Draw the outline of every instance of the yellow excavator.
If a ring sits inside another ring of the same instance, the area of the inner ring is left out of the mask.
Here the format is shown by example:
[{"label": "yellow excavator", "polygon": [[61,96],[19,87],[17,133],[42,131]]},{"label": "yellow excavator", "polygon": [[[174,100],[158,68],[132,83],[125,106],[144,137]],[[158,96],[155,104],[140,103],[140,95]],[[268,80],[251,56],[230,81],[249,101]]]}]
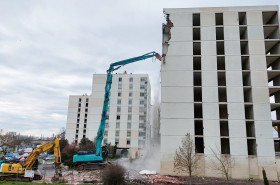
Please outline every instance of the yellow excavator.
[{"label": "yellow excavator", "polygon": [[54,141],[46,142],[40,146],[36,148],[22,161],[18,163],[3,163],[0,168],[0,180],[16,181],[24,181],[41,180],[42,176],[38,170],[38,162],[39,154],[40,154],[52,148],[53,148],[54,152],[55,160],[54,165],[55,163],[55,174],[53,178],[52,179],[53,182],[64,182],[64,178],[62,176],[62,169],[61,156],[59,144],[59,139],[55,137]]}]

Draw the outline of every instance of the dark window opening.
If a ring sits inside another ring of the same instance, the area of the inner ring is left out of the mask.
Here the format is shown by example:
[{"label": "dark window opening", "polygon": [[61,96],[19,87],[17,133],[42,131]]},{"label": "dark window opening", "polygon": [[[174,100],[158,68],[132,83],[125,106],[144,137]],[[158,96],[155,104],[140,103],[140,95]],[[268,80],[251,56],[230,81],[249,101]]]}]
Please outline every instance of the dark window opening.
[{"label": "dark window opening", "polygon": [[200,26],[200,14],[193,14],[193,26]]},{"label": "dark window opening", "polygon": [[225,72],[218,72],[218,86],[226,86],[226,76]]},{"label": "dark window opening", "polygon": [[248,33],[246,25],[245,27],[239,27],[239,32],[240,40],[248,40]]},{"label": "dark window opening", "polygon": [[270,12],[264,12],[262,13],[263,21],[263,25],[266,25],[277,24],[275,25],[279,24],[278,19],[277,11],[272,11]]},{"label": "dark window opening", "polygon": [[253,112],[253,105],[245,105],[245,119],[254,119]]},{"label": "dark window opening", "polygon": [[241,51],[241,55],[249,55],[249,52],[248,41],[241,41],[240,43]]},{"label": "dark window opening", "polygon": [[217,69],[220,70],[225,70],[225,57],[223,56],[217,56]]},{"label": "dark window opening", "polygon": [[200,32],[200,28],[193,28],[193,40],[201,40],[200,36],[201,38],[200,34],[201,36]]},{"label": "dark window opening", "polygon": [[216,49],[217,55],[224,55],[225,54],[224,47],[224,41],[217,41],[216,44]]},{"label": "dark window opening", "polygon": [[243,86],[251,86],[251,83],[250,72],[242,72],[243,82]]},{"label": "dark window opening", "polygon": [[225,104],[220,104],[219,107],[219,113],[220,119],[228,119],[228,114],[227,105]]},{"label": "dark window opening", "polygon": [[256,140],[254,139],[247,139],[248,153],[248,155],[257,155],[256,144]]},{"label": "dark window opening", "polygon": [[246,125],[246,131],[247,137],[255,137],[255,128],[253,120],[252,122],[248,122],[247,120]]},{"label": "dark window opening", "polygon": [[221,153],[224,154],[230,154],[230,147],[229,138],[221,138]]},{"label": "dark window opening", "polygon": [[193,70],[201,70],[201,57],[193,57]]},{"label": "dark window opening", "polygon": [[216,27],[216,40],[224,40],[224,28],[222,27]]},{"label": "dark window opening", "polygon": [[227,93],[226,88],[223,88],[219,87],[218,90],[219,102],[227,102]]},{"label": "dark window opening", "polygon": [[252,102],[252,92],[251,88],[245,88],[243,89],[244,95],[244,102]]},{"label": "dark window opening", "polygon": [[202,88],[200,87],[197,88],[196,86],[194,89],[194,102],[202,102]]},{"label": "dark window opening", "polygon": [[215,13],[215,19],[216,25],[223,25],[223,13]]},{"label": "dark window opening", "polygon": [[229,134],[228,121],[220,121],[220,136],[229,136]]},{"label": "dark window opening", "polygon": [[199,135],[202,136],[203,134],[203,121],[201,120],[196,120],[194,121],[195,123],[194,127],[195,125],[195,135]]},{"label": "dark window opening", "polygon": [[202,108],[202,104],[200,102],[199,104],[195,103],[194,106],[194,118],[202,118],[203,116]]},{"label": "dark window opening", "polygon": [[193,55],[201,55],[201,43],[199,42],[193,42]]},{"label": "dark window opening", "polygon": [[250,70],[250,66],[249,57],[243,56],[241,57],[242,65],[242,70]]},{"label": "dark window opening", "polygon": [[195,149],[196,153],[204,153],[204,144],[203,137],[195,137]]},{"label": "dark window opening", "polygon": [[201,86],[201,72],[194,72],[193,74],[194,86]]},{"label": "dark window opening", "polygon": [[247,25],[247,23],[246,12],[239,12],[239,16],[238,14],[239,20],[239,25]]}]

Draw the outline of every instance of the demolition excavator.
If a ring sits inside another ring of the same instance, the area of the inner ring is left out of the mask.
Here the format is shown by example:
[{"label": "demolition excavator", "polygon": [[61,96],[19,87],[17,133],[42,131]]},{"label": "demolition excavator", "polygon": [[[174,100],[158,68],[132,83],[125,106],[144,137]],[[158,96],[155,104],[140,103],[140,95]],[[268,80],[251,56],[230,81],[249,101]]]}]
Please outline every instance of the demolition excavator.
[{"label": "demolition excavator", "polygon": [[101,117],[101,122],[97,133],[96,144],[96,153],[94,154],[79,153],[73,156],[73,163],[76,164],[77,168],[81,170],[86,169],[90,169],[101,168],[106,166],[106,162],[104,162],[108,154],[108,150],[104,147],[101,146],[102,144],[105,127],[105,123],[107,112],[110,94],[110,92],[112,81],[112,76],[113,78],[112,72],[117,70],[121,67],[128,64],[154,57],[161,61],[161,57],[158,53],[154,52],[151,52],[140,56],[112,63],[107,71],[107,78],[105,88],[104,102]]},{"label": "demolition excavator", "polygon": [[15,181],[24,181],[41,180],[42,176],[38,170],[38,159],[40,154],[52,148],[53,148],[54,152],[55,159],[54,164],[55,170],[55,174],[53,178],[52,179],[53,182],[64,182],[64,178],[62,176],[62,166],[60,149],[59,144],[59,139],[55,137],[54,141],[50,142],[46,142],[40,146],[34,149],[22,162],[16,163],[3,163],[0,168],[0,180]]}]

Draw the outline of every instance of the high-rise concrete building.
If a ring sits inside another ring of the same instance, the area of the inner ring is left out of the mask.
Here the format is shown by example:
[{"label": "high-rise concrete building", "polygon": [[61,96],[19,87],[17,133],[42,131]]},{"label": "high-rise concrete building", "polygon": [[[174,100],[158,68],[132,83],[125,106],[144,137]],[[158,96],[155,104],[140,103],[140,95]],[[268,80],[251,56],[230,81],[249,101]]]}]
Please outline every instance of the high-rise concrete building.
[{"label": "high-rise concrete building", "polygon": [[[120,148],[129,148],[132,156],[133,157],[139,149],[144,148],[150,137],[150,105],[151,89],[148,75],[144,74],[114,74],[113,77],[110,96],[110,100],[108,109],[103,142],[106,143],[110,143],[113,145],[117,144]],[[70,142],[74,141],[78,143],[84,136],[92,140],[96,137],[98,129],[100,124],[105,92],[105,86],[107,75],[103,74],[93,75],[92,90],[92,94],[88,96],[89,95],[70,96],[69,101],[68,113],[66,131],[66,138]]]},{"label": "high-rise concrete building", "polygon": [[264,168],[269,179],[279,180],[280,170],[280,159],[276,152],[280,152],[279,143],[279,135],[275,132],[273,137],[273,126],[279,127],[280,123],[280,47],[278,6],[256,6],[252,7],[189,8],[164,9],[167,21],[163,28],[163,50],[164,62],[161,67],[161,75],[162,79],[161,88],[162,99],[161,108],[161,174],[173,174],[173,161],[176,150],[185,134],[190,133],[195,143],[196,154],[199,159],[199,167],[195,175],[204,176],[220,176],[213,168],[213,164],[218,163],[214,158],[214,153],[225,158],[231,158],[230,177],[246,179],[251,178],[262,178],[262,169]]}]

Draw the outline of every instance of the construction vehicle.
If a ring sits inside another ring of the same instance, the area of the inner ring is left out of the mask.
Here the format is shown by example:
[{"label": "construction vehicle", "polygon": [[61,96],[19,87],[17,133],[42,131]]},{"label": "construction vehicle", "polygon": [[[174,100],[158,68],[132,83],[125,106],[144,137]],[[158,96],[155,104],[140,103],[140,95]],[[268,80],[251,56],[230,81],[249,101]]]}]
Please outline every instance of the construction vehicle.
[{"label": "construction vehicle", "polygon": [[62,169],[61,156],[59,144],[59,139],[55,137],[54,141],[50,142],[46,142],[40,146],[36,148],[22,161],[18,163],[2,163],[0,169],[0,180],[19,181],[24,181],[41,180],[42,176],[38,170],[38,162],[39,154],[40,154],[52,148],[53,148],[54,152],[55,160],[54,162],[55,166],[55,174],[53,178],[52,179],[53,182],[64,182],[64,178],[62,176]]},{"label": "construction vehicle", "polygon": [[87,169],[92,169],[96,168],[105,167],[107,163],[105,162],[104,161],[108,154],[108,150],[104,147],[101,146],[102,144],[103,137],[105,128],[105,123],[107,112],[109,100],[110,92],[112,81],[112,72],[119,69],[121,67],[128,64],[139,61],[154,57],[161,61],[161,57],[158,53],[154,52],[150,52],[141,56],[136,57],[120,61],[113,63],[111,63],[109,68],[107,71],[107,78],[105,88],[104,102],[101,116],[101,120],[97,134],[96,141],[96,153],[94,154],[79,154],[79,153],[73,156],[73,162],[80,170]]}]

